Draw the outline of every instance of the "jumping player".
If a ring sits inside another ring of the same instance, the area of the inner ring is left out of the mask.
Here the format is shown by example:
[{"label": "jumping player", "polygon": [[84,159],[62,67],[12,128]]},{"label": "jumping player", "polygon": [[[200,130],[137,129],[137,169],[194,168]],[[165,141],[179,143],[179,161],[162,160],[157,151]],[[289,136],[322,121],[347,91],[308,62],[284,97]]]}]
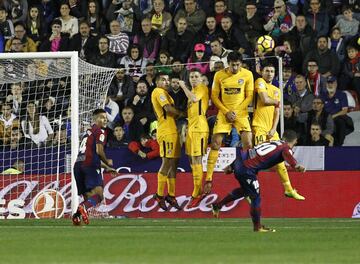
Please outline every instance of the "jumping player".
[{"label": "jumping player", "polygon": [[106,143],[106,135],[105,130],[107,123],[106,111],[102,109],[96,109],[93,113],[93,117],[94,123],[91,128],[88,129],[83,137],[79,148],[79,152],[77,160],[74,166],[74,173],[78,191],[78,195],[83,195],[84,200],[78,207],[77,212],[73,215],[72,220],[74,225],[80,225],[81,221],[80,216],[85,224],[89,224],[89,220],[87,212],[89,208],[94,207],[103,200],[103,182],[101,172],[101,167],[105,168],[108,172],[116,173],[116,170],[112,168],[113,164],[112,160],[107,158],[104,151],[104,147]]}]

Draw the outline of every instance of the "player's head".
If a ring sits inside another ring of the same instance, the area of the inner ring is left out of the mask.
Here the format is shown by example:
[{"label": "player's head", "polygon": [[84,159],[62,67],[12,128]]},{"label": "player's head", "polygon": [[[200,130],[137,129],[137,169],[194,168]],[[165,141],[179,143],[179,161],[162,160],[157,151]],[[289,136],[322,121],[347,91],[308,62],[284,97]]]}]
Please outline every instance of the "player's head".
[{"label": "player's head", "polygon": [[169,75],[165,73],[161,72],[157,74],[155,79],[156,85],[157,87],[162,88],[168,90],[169,86],[170,86],[170,82]]},{"label": "player's head", "polygon": [[106,112],[104,109],[96,109],[93,113],[93,119],[95,124],[103,128],[106,128],[107,123],[107,119]]},{"label": "player's head", "polygon": [[261,73],[262,77],[267,83],[271,83],[273,80],[275,76],[275,67],[274,65],[270,63],[266,63],[262,68]]},{"label": "player's head", "polygon": [[282,137],[283,140],[286,141],[291,148],[296,145],[298,136],[297,135],[295,131],[293,130],[287,129],[289,130],[285,130]]},{"label": "player's head", "polygon": [[230,71],[234,74],[236,74],[240,69],[241,68],[242,56],[239,52],[233,51],[235,52],[230,52],[227,57],[227,59]]},{"label": "player's head", "polygon": [[194,68],[195,69],[190,70],[189,77],[189,81],[192,88],[193,88],[202,83],[202,75],[199,70]]}]

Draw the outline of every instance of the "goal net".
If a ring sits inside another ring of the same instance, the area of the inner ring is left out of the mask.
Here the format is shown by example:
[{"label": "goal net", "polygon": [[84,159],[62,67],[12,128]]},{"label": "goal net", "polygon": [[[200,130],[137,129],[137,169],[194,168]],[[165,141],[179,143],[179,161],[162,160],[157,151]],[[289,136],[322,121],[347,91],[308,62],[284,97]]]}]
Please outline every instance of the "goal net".
[{"label": "goal net", "polygon": [[[72,175],[72,167],[77,155],[79,144],[79,138],[91,124],[93,110],[103,107],[108,89],[115,73],[114,69],[95,66],[78,59],[76,52],[65,52],[61,53],[16,53],[0,54],[0,218],[22,218],[26,217],[49,218],[68,217],[77,206],[78,200]],[[101,216],[104,204],[92,211],[91,216]]]}]

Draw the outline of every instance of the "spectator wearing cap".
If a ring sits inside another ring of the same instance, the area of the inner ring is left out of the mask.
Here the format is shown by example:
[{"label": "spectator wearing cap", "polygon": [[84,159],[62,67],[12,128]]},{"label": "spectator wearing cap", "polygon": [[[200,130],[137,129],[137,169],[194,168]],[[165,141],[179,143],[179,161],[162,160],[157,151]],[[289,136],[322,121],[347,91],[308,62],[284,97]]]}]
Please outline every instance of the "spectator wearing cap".
[{"label": "spectator wearing cap", "polygon": [[211,43],[211,49],[212,53],[210,59],[210,71],[212,72],[215,70],[214,67],[215,62],[220,61],[224,62],[223,63],[224,68],[228,67],[227,57],[228,55],[232,50],[228,50],[224,48],[220,39],[214,39]]},{"label": "spectator wearing cap", "polygon": [[278,39],[280,36],[285,34],[289,32],[295,25],[296,16],[292,13],[283,0],[275,0],[274,3],[274,10],[270,12],[266,18],[267,22],[264,26],[264,28],[273,38]]},{"label": "spectator wearing cap", "polygon": [[67,34],[65,34],[65,35],[61,33],[62,27],[62,22],[58,19],[56,19],[52,22],[51,27],[52,33],[46,37],[45,38],[41,44],[39,48],[39,51],[50,51],[54,52],[59,51],[67,51],[69,46],[69,38]]},{"label": "spectator wearing cap", "polygon": [[195,68],[199,70],[202,74],[206,74],[209,73],[209,61],[208,63],[209,57],[205,55],[205,45],[201,43],[197,43],[194,47],[194,50],[191,55],[188,61],[189,65],[188,63],[187,69],[190,71],[190,70]]},{"label": "spectator wearing cap", "polygon": [[329,16],[326,11],[321,10],[321,5],[320,0],[311,0],[309,1],[310,5],[310,8],[307,13],[306,16],[307,20],[309,24],[316,33],[317,37],[321,36],[326,35],[329,33]]},{"label": "spectator wearing cap", "polygon": [[[21,44],[22,52],[35,52],[37,51],[37,47],[34,41],[26,35],[26,33],[24,25],[20,23],[19,23],[15,25],[15,37],[21,41]],[[6,42],[5,49],[5,51],[10,51],[11,45],[12,47],[12,42],[14,38],[12,38]]]},{"label": "spectator wearing cap", "polygon": [[201,29],[205,21],[206,17],[206,15],[204,11],[197,6],[196,0],[184,0],[184,4],[185,8],[184,9],[180,9],[176,14],[174,20],[175,24],[177,24],[178,20],[182,17],[186,18],[187,22],[187,29],[191,32],[195,34],[196,33]]},{"label": "spectator wearing cap", "polygon": [[351,117],[347,115],[348,109],[348,103],[346,94],[343,91],[337,90],[337,78],[334,76],[327,76],[327,92],[322,97],[325,105],[324,108],[326,112],[330,114],[335,124],[334,143],[335,146],[342,146],[344,142],[346,135],[350,134],[354,129],[354,125]]},{"label": "spectator wearing cap", "polygon": [[308,60],[311,58],[315,59],[318,61],[319,73],[325,77],[327,77],[331,75],[333,76],[337,76],[339,74],[340,70],[340,63],[338,58],[336,54],[328,48],[328,39],[326,36],[322,36],[317,38],[317,48],[308,52],[305,57],[303,64],[303,71],[306,72],[307,64]]}]

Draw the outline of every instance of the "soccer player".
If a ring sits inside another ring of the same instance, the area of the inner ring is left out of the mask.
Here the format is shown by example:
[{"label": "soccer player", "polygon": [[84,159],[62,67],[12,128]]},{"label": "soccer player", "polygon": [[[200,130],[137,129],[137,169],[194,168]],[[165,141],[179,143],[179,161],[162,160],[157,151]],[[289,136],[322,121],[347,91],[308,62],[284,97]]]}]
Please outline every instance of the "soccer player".
[{"label": "soccer player", "polygon": [[270,168],[277,164],[285,161],[297,171],[304,172],[305,168],[301,165],[299,165],[292,155],[292,148],[297,144],[297,136],[295,131],[290,130],[286,130],[283,135],[283,140],[272,141],[263,143],[253,148],[246,151],[241,151],[241,154],[227,170],[228,174],[233,169],[234,174],[240,185],[240,187],[235,189],[220,201],[220,202],[212,204],[212,211],[214,216],[218,218],[221,207],[241,197],[249,197],[251,202],[250,205],[250,213],[253,224],[253,228],[255,232],[275,232],[275,230],[261,225],[261,208],[260,187],[257,178],[257,173],[261,170],[269,169]]},{"label": "soccer player", "polygon": [[208,87],[203,84],[202,79],[202,75],[198,69],[192,69],[189,74],[189,80],[191,87],[191,92],[186,86],[184,81],[179,82],[181,88],[182,88],[188,99],[188,128],[185,146],[186,153],[189,157],[190,165],[192,169],[194,188],[193,187],[192,198],[188,207],[189,209],[198,205],[202,198],[202,183],[203,175],[202,158],[206,151],[209,133],[209,129],[206,116],[209,100]]},{"label": "soccer player", "polygon": [[223,137],[225,133],[229,134],[233,126],[240,135],[244,150],[252,147],[252,136],[248,113],[248,105],[253,101],[253,95],[254,85],[252,72],[242,67],[242,57],[240,53],[236,52],[232,52],[228,55],[227,59],[229,67],[219,71],[214,76],[211,99],[215,105],[219,110],[213,131],[213,134],[211,142],[211,149],[208,157],[207,168],[206,182],[204,186],[204,193],[206,194],[210,193],[212,185],[212,178],[215,165],[222,142]]},{"label": "soccer player", "polygon": [[[151,99],[155,114],[158,121],[157,138],[160,148],[160,157],[162,157],[162,164],[157,175],[158,183],[157,191],[153,197],[158,203],[159,207],[166,211],[168,208],[165,201],[169,203],[173,207],[179,210],[181,209],[175,197],[176,172],[178,161],[181,154],[180,141],[176,126],[175,119],[185,115],[174,107],[174,101],[171,97],[168,92],[170,86],[169,75],[165,73],[158,73],[155,80],[157,86],[153,91],[151,95]],[[164,190],[167,183],[168,195],[164,197]]]},{"label": "soccer player", "polygon": [[[275,67],[271,64],[265,64],[261,71],[262,78],[258,78],[255,82],[254,115],[252,124],[254,139],[254,144],[255,146],[267,141],[279,140],[280,138],[276,130],[279,120],[280,112],[279,108],[281,97],[281,93],[280,89],[271,84],[275,74]],[[276,165],[276,169],[285,190],[285,196],[293,198],[297,200],[305,200],[305,198],[299,194],[297,192],[292,186],[289,177],[284,161]]]},{"label": "soccer player", "polygon": [[107,123],[106,111],[103,109],[96,109],[93,113],[94,124],[87,130],[82,139],[79,149],[79,153],[74,168],[74,172],[78,193],[78,194],[83,196],[84,200],[78,207],[77,212],[73,215],[72,220],[74,225],[79,225],[81,221],[80,216],[85,224],[89,224],[89,220],[87,212],[89,208],[94,207],[103,200],[103,181],[101,173],[101,167],[112,173],[116,173],[116,170],[112,168],[113,164],[112,160],[107,158],[104,151],[104,147],[106,143],[106,134],[105,130]]}]

